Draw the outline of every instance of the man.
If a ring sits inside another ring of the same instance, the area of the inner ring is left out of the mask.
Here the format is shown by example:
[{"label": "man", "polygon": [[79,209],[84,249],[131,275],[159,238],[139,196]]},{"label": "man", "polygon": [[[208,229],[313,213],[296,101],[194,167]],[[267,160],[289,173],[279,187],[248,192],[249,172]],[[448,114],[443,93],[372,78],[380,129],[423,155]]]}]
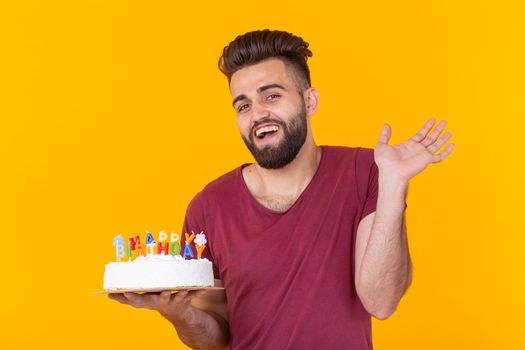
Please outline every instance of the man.
[{"label": "man", "polygon": [[172,323],[184,343],[196,349],[220,349],[228,346],[232,349],[372,349],[371,316],[384,320],[393,313],[411,281],[412,270],[408,249],[404,216],[408,181],[430,164],[442,161],[453,149],[450,143],[441,153],[437,153],[451,136],[449,132],[440,136],[446,124],[442,121],[430,132],[436,121],[430,119],[414,137],[396,146],[388,145],[392,129],[384,125],[375,149],[316,146],[309,119],[318,109],[319,92],[311,86],[307,60],[312,54],[303,39],[286,32],[264,30],[247,33],[238,37],[224,49],[218,66],[228,78],[241,137],[256,160],[254,164],[245,164],[210,183],[188,205],[183,231],[207,232],[209,247],[205,252],[213,263],[217,283],[225,287],[225,292],[209,291],[150,294],[142,295],[127,293],[112,297],[123,303],[157,310]]}]

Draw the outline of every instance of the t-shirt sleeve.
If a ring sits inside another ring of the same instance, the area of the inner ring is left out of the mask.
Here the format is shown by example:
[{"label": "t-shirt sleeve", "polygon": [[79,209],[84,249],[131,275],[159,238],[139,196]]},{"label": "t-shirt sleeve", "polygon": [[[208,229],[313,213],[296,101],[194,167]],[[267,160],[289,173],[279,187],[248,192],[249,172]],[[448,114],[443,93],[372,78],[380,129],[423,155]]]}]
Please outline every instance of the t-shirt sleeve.
[{"label": "t-shirt sleeve", "polygon": [[[364,189],[358,189],[358,192],[364,193],[364,201],[362,214],[359,220],[361,220],[371,213],[376,211],[379,187],[378,180],[378,175],[379,171],[374,159],[374,149],[362,149],[362,154],[357,161],[356,167],[360,167],[364,171],[357,171],[357,177],[365,175],[366,180],[364,179],[358,180],[358,187],[361,183],[361,187],[367,187]],[[407,208],[407,204],[405,200],[405,209]]]},{"label": "t-shirt sleeve", "polygon": [[[188,205],[181,234],[181,254],[183,254],[186,246],[185,239],[185,233],[191,234],[192,232],[196,234],[202,232],[206,234],[207,244],[202,254],[202,258],[205,258],[209,260],[213,263],[214,278],[220,279],[218,269],[213,258],[212,240],[206,226],[205,204],[206,204],[205,198],[202,192],[198,192]],[[190,246],[195,257],[197,256],[193,242]]]},{"label": "t-shirt sleeve", "polygon": [[362,161],[362,164],[355,164],[359,167],[366,171],[361,172],[361,175],[365,175],[365,177],[362,181],[358,181],[358,184],[364,184],[366,187],[359,192],[364,193],[364,201],[362,214],[360,220],[376,210],[378,191],[378,168],[374,160],[374,149],[364,149]]}]

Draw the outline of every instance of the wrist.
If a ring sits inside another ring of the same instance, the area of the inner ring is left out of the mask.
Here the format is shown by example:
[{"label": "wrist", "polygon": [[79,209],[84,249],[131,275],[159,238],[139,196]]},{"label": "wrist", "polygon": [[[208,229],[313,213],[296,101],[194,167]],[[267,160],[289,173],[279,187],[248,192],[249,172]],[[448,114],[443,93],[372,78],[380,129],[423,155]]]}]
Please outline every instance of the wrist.
[{"label": "wrist", "polygon": [[386,190],[390,192],[406,193],[408,189],[409,181],[403,177],[391,172],[379,171],[378,182],[380,189]]}]

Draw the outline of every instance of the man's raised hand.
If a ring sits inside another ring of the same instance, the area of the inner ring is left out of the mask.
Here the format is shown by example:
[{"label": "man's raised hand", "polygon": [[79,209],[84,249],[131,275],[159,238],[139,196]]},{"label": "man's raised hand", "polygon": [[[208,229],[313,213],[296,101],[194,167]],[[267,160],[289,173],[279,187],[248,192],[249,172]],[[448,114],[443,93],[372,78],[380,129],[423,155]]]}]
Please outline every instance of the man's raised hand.
[{"label": "man's raised hand", "polygon": [[446,121],[442,121],[438,123],[434,130],[430,132],[436,121],[433,117],[424,124],[424,125],[412,138],[397,145],[388,145],[392,133],[390,125],[386,124],[384,125],[374,152],[375,162],[380,170],[403,181],[407,182],[413,177],[425,169],[428,164],[440,162],[450,154],[454,147],[453,143],[448,144],[442,152],[436,154],[442,147],[452,136],[449,131],[440,136],[446,125]]}]

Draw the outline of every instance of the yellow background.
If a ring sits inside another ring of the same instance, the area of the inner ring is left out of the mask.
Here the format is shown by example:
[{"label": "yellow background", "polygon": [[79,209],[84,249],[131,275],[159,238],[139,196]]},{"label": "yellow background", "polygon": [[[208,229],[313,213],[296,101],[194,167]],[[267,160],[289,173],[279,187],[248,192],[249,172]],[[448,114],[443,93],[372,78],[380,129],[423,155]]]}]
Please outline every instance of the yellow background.
[{"label": "yellow background", "polygon": [[525,72],[524,33],[525,6],[523,1],[374,1],[277,1],[184,2],[162,1],[35,1],[3,2],[0,6],[0,161],[2,249],[0,255],[0,304],[2,349],[50,349],[183,348],[171,326],[153,311],[133,309],[89,292],[101,290],[104,264],[114,259],[113,235],[181,228],[185,208],[192,196],[212,179],[251,159],[239,136],[226,81],[216,67],[223,46],[245,31],[266,28],[287,30],[306,38],[315,54],[310,62],[313,84],[321,93],[321,108],[312,121],[317,143],[374,147],[384,121],[392,124],[394,144],[409,138],[432,116],[448,121],[456,148],[446,162],[432,165],[410,183],[407,216],[411,252],[414,265],[414,282],[395,313],[389,320],[372,322],[375,349],[525,349],[525,340],[522,335],[525,301],[523,149]]}]

